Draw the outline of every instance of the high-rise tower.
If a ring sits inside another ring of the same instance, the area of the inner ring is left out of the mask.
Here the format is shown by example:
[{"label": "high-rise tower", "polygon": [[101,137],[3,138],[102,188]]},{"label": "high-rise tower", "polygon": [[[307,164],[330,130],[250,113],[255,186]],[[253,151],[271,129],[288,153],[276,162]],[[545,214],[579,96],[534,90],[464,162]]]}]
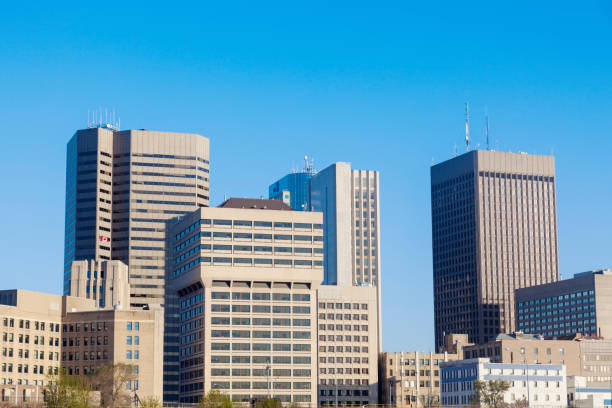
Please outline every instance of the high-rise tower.
[{"label": "high-rise tower", "polygon": [[[153,304],[166,305],[164,400],[175,399],[167,393],[173,391],[178,398],[178,379],[169,374],[178,360],[178,347],[167,346],[178,338],[176,324],[178,316],[172,305],[176,296],[164,290],[168,281],[165,273],[166,259],[166,224],[167,220],[209,205],[209,140],[201,135],[141,130],[120,131],[109,126],[99,126],[77,131],[67,144],[65,235],[65,248],[63,288],[66,295],[70,290],[71,261],[88,259],[101,260],[120,260],[129,266],[130,304],[136,307]],[[100,303],[104,306],[105,299],[101,296]]]},{"label": "high-rise tower", "polygon": [[310,181],[309,199],[311,210],[323,212],[324,228],[324,285],[353,286],[371,285],[377,287],[378,327],[378,344],[381,345],[381,287],[380,283],[381,277],[380,268],[379,175],[377,171],[351,169],[350,163],[337,162],[317,173]]},{"label": "high-rise tower", "polygon": [[436,348],[442,350],[444,334],[467,333],[470,342],[481,343],[498,333],[511,332],[515,329],[514,289],[556,281],[559,277],[558,261],[554,157],[491,151],[472,151],[431,167],[432,230],[435,331]]}]

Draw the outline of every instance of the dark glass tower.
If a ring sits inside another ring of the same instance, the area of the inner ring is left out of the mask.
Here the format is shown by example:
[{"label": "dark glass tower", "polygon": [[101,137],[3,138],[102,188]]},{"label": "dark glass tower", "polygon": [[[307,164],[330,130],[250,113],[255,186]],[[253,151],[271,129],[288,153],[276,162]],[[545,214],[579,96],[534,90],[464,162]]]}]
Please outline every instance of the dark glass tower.
[{"label": "dark glass tower", "polygon": [[514,289],[521,288],[559,280],[558,264],[554,157],[489,151],[472,151],[431,167],[432,232],[435,332],[436,348],[442,351],[444,334],[461,333],[468,334],[470,342],[483,343],[494,335],[515,331]]}]

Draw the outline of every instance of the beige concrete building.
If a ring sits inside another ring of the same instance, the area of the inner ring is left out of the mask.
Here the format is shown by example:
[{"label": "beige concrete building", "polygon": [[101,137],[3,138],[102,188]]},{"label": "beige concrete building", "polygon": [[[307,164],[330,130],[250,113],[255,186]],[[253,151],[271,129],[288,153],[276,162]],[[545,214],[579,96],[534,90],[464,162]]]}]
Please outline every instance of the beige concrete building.
[{"label": "beige concrete building", "polygon": [[495,339],[483,344],[470,346],[464,349],[465,359],[476,358],[488,358],[493,363],[526,364],[550,364],[565,365],[568,376],[577,376],[582,375],[581,364],[581,351],[580,342],[575,340],[547,340],[542,337],[520,333],[500,334]]},{"label": "beige concrete building", "polygon": [[48,380],[48,375],[58,373],[61,366],[61,331],[62,317],[69,311],[89,310],[95,307],[95,302],[91,300],[19,290],[0,290],[0,319],[2,327],[2,353],[0,357],[0,385],[2,401],[17,403],[25,401],[42,401],[42,391]]},{"label": "beige concrete building", "polygon": [[127,391],[141,398],[153,396],[161,400],[163,388],[163,309],[158,306],[150,310],[99,310],[72,312],[66,314],[62,321],[61,365],[66,369],[69,375],[86,375],[93,372],[97,367],[109,364],[125,363],[133,366],[135,377],[126,384]]},{"label": "beige concrete building", "polygon": [[201,208],[182,218],[171,228],[173,288],[179,293],[180,301],[180,402],[193,403],[211,389],[218,389],[230,395],[235,402],[274,396],[284,402],[315,403],[317,396],[317,361],[316,290],[323,278],[322,213],[294,211],[282,202],[271,200],[230,199],[217,208]]},{"label": "beige concrete building", "polygon": [[612,270],[600,270],[575,274],[573,278],[546,284],[519,289],[515,294],[517,309],[516,322],[519,330],[529,333],[542,335],[548,338],[557,338],[579,334],[586,336],[598,336],[606,338],[612,338]]},{"label": "beige concrete building", "polygon": [[[159,307],[155,310],[137,310],[131,311],[97,310],[97,300],[18,290],[0,291],[0,320],[2,327],[2,353],[0,357],[0,387],[2,400],[13,403],[42,401],[42,392],[49,379],[48,374],[57,374],[62,367],[71,375],[85,375],[100,365],[120,362],[135,363],[134,354],[137,350],[139,371],[136,383],[129,385],[141,398],[150,395],[162,397],[163,312]],[[132,359],[128,358],[128,350],[132,352]],[[133,333],[130,345],[128,338]],[[130,323],[133,330],[128,330]]]},{"label": "beige concrete building", "polygon": [[385,352],[380,355],[381,389],[381,403],[397,407],[427,407],[440,405],[440,363],[458,360],[458,354],[415,352]]},{"label": "beige concrete building", "polygon": [[435,339],[438,351],[442,350],[444,334],[467,333],[471,343],[483,343],[495,335],[515,331],[514,289],[553,282],[559,279],[558,259],[554,157],[491,151],[472,151],[431,167],[432,232],[434,293]]},{"label": "beige concrete building", "polygon": [[[156,304],[165,306],[166,338],[165,388],[164,401],[176,401],[178,397],[178,356],[175,351],[178,345],[172,341],[177,338],[175,298],[165,298],[166,275],[165,270],[165,233],[167,220],[209,205],[209,139],[197,134],[151,131],[142,129],[121,131],[111,125],[99,124],[76,132],[67,145],[64,273],[63,280],[64,294],[68,294],[71,287],[72,262],[78,260],[120,260],[129,267],[130,305],[137,307]],[[106,306],[105,299],[101,298],[101,306]]]},{"label": "beige concrete building", "polygon": [[377,343],[380,348],[382,343],[381,275],[380,242],[380,202],[379,198],[380,184],[378,171],[351,169],[351,163],[337,162],[320,171],[310,179],[309,202],[312,211],[322,211],[324,221],[324,285],[353,286],[373,286],[377,288]]},{"label": "beige concrete building", "polygon": [[343,286],[323,285],[317,291],[318,311],[318,372],[319,392],[318,401],[320,405],[372,405],[378,403],[378,352],[379,348],[377,332],[377,288],[373,286]]},{"label": "beige concrete building", "polygon": [[580,354],[581,374],[589,387],[604,387],[609,388],[611,384],[612,370],[612,340],[598,338],[579,338],[578,342],[580,346]]},{"label": "beige concrete building", "polygon": [[81,260],[83,261],[72,261],[69,296],[79,297],[96,300],[100,308],[130,309],[130,291],[128,270],[127,265],[120,261],[109,261]]}]

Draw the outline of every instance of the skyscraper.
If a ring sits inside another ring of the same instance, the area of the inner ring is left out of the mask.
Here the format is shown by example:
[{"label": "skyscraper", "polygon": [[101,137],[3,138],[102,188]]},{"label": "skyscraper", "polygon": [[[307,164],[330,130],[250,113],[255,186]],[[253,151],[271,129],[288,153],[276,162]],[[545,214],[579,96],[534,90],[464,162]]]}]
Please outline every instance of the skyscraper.
[{"label": "skyscraper", "polygon": [[323,211],[324,237],[324,285],[353,286],[368,285],[377,286],[378,326],[378,344],[381,345],[380,260],[379,186],[379,175],[377,171],[365,170],[352,170],[350,163],[337,162],[316,174],[310,181],[309,199],[311,211]]},{"label": "skyscraper", "polygon": [[[171,293],[165,299],[166,224],[167,220],[209,205],[209,140],[201,135],[141,130],[120,131],[110,126],[98,126],[77,131],[67,144],[65,239],[64,277],[63,281],[64,293],[69,294],[71,266],[73,260],[119,260],[128,265],[131,305],[137,307],[152,304],[166,305],[165,311],[166,331],[164,400],[171,400],[178,397],[178,377],[169,374],[173,369],[178,374],[178,347],[168,346],[177,339],[176,329],[177,313],[172,306],[177,295]],[[105,298],[98,299],[103,307]]]},{"label": "skyscraper", "polygon": [[269,199],[273,199],[283,201],[293,209],[299,211],[306,211],[309,209],[308,200],[308,191],[309,181],[315,174],[314,168],[312,162],[308,162],[307,156],[305,158],[305,166],[303,170],[299,171],[295,171],[286,175],[269,186]]},{"label": "skyscraper", "polygon": [[515,331],[514,289],[556,281],[559,277],[558,262],[554,157],[490,151],[472,151],[431,167],[432,231],[435,333],[436,348],[442,350],[444,334],[467,333],[471,342],[480,343],[499,333]]}]

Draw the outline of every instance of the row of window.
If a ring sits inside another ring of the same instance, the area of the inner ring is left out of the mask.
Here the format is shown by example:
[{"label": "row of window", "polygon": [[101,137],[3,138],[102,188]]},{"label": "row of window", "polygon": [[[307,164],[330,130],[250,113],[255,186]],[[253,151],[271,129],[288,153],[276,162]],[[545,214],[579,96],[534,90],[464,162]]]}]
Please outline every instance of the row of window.
[{"label": "row of window", "polygon": [[368,331],[368,325],[354,325],[352,326],[348,324],[343,325],[339,324],[334,325],[332,324],[320,324],[319,326],[319,330],[323,331],[327,330],[346,331]]},{"label": "row of window", "polygon": [[328,368],[322,367],[318,369],[320,374],[344,374],[348,375],[357,374],[369,374],[369,368],[360,368],[354,367],[350,368],[338,367],[332,367]]},{"label": "row of window", "polygon": [[[46,322],[37,321],[33,321],[20,319],[18,321],[18,328],[23,329],[29,329],[45,331],[47,326],[46,327]],[[15,319],[13,318],[3,317],[3,327],[15,327]],[[49,330],[52,332],[59,332],[59,323],[48,323]]]},{"label": "row of window", "polygon": [[[231,389],[261,389],[286,390],[290,389],[301,390],[311,389],[311,383],[309,382],[288,382],[278,382],[273,382],[231,382]],[[211,384],[211,389],[230,389],[230,382],[213,381]]]},{"label": "row of window", "polygon": [[231,364],[250,364],[251,362],[254,364],[267,364],[271,363],[276,364],[311,364],[311,357],[309,356],[287,356],[265,356],[253,356],[253,357],[246,355],[235,355],[230,357],[229,355],[211,355],[211,363],[216,364],[229,364],[231,359]]},{"label": "row of window", "polygon": [[198,221],[197,221],[179,233],[175,235],[175,241],[179,240],[186,234],[192,231],[201,225],[206,226],[234,227],[267,228],[293,229],[308,230],[323,230],[323,224],[280,222],[259,221],[243,220],[215,219],[203,219]]},{"label": "row of window", "polygon": [[197,253],[201,251],[217,251],[227,253],[259,253],[270,254],[274,252],[276,254],[289,256],[293,254],[297,256],[312,256],[313,253],[323,255],[323,248],[283,247],[260,246],[242,245],[212,244],[202,244],[194,247],[175,258],[175,264],[177,264]]},{"label": "row of window", "polygon": [[247,351],[251,350],[256,351],[274,351],[287,352],[291,351],[298,352],[307,352],[311,351],[311,344],[289,343],[272,343],[274,344],[266,343],[225,343],[213,342],[211,345],[211,350],[216,351],[229,351],[230,349],[234,351]]},{"label": "row of window", "polygon": [[[227,368],[211,368],[211,376],[265,376],[269,375],[268,370],[264,369],[235,368],[231,369]],[[275,368],[271,370],[273,377],[311,377],[311,369],[279,369]]]},{"label": "row of window", "polygon": [[[308,319],[300,319],[278,318],[271,319],[269,318],[254,318],[252,319],[248,317],[235,317],[231,319],[231,325],[242,325],[265,326],[294,326],[301,327],[310,326],[312,320]],[[230,325],[230,317],[211,317],[211,325]]]},{"label": "row of window", "polygon": [[366,346],[361,347],[359,346],[328,346],[320,345],[319,348],[319,352],[328,352],[333,353],[337,352],[356,353],[368,353],[370,349]]},{"label": "row of window", "polygon": [[228,337],[237,338],[263,338],[286,339],[311,339],[311,333],[307,331],[280,331],[252,330],[211,330],[211,337],[216,338],[230,338]]},{"label": "row of window", "polygon": [[177,252],[191,243],[201,238],[206,239],[214,238],[215,239],[230,240],[232,239],[236,240],[251,241],[253,240],[271,242],[272,240],[276,241],[302,243],[323,242],[323,236],[315,235],[314,236],[308,235],[275,234],[261,233],[231,232],[217,231],[204,231],[195,234],[179,244],[174,248],[174,252]]}]

